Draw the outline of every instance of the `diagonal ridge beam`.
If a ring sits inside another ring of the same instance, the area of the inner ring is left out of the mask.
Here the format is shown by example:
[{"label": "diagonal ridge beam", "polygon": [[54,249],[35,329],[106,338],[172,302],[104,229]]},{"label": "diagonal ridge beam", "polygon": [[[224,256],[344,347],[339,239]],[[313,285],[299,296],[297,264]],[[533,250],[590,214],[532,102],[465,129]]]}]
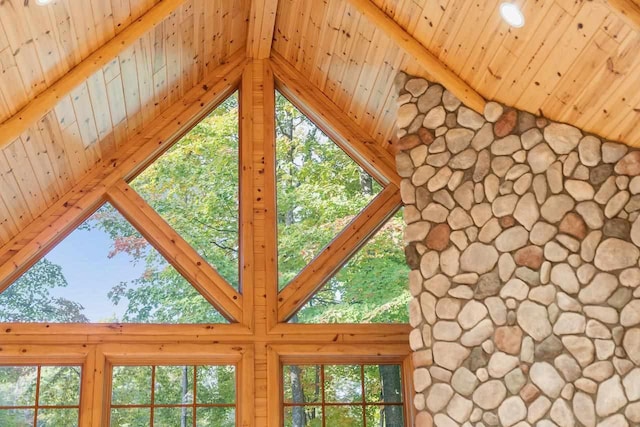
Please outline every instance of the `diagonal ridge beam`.
[{"label": "diagonal ridge beam", "polygon": [[381,30],[408,54],[415,58],[418,63],[426,69],[433,78],[441,83],[466,105],[483,115],[486,102],[482,96],[434,55],[423,45],[380,9],[371,0],[348,0],[363,15]]},{"label": "diagonal ridge beam", "polygon": [[54,83],[27,103],[23,108],[0,125],[0,150],[17,138],[33,123],[55,107],[58,102],[89,77],[103,67],[136,41],[145,33],[162,21],[181,5],[186,0],[161,0],[158,4],[128,26],[116,36],[107,42],[70,70]]}]

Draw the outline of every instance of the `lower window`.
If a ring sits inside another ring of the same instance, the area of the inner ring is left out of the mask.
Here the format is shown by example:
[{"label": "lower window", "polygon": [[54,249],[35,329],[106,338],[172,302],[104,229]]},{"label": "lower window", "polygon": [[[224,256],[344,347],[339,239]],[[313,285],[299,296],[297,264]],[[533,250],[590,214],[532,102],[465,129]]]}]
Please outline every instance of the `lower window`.
[{"label": "lower window", "polygon": [[287,364],[283,366],[283,381],[284,427],[330,427],[334,426],[349,427],[373,426],[380,427],[404,427],[404,410],[402,378],[400,365],[388,364],[371,365],[365,364],[346,365],[336,364],[307,365],[295,364]]},{"label": "lower window", "polygon": [[236,427],[236,368],[231,365],[191,366],[156,365],[152,366],[114,366],[112,373],[112,388],[110,410],[110,426],[146,427],[151,426],[166,427],[207,426]]},{"label": "lower window", "polygon": [[78,426],[81,382],[82,371],[80,366],[55,366],[34,365],[30,366],[0,366],[0,426],[13,427],[40,426]]}]

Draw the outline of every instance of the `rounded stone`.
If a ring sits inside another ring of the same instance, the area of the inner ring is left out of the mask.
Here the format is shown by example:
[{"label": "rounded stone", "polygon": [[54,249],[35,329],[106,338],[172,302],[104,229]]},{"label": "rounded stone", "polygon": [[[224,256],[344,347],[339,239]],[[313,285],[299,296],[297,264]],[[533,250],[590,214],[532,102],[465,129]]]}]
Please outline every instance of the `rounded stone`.
[{"label": "rounded stone", "polygon": [[507,392],[506,388],[502,382],[498,380],[490,380],[480,385],[473,394],[473,401],[481,408],[485,410],[491,410],[495,409],[503,402]]},{"label": "rounded stone", "polygon": [[582,136],[582,134],[579,129],[569,125],[558,123],[550,123],[544,130],[544,137],[545,139],[557,154],[567,154],[576,148]]},{"label": "rounded stone", "polygon": [[460,260],[460,266],[463,271],[474,272],[481,274],[491,271],[495,266],[498,260],[498,251],[492,246],[484,244],[478,242],[474,242],[468,246],[466,250],[462,254]]},{"label": "rounded stone", "polygon": [[525,404],[519,396],[512,396],[503,401],[498,410],[498,414],[501,424],[506,427],[509,427],[524,419],[527,414],[527,409]]},{"label": "rounded stone", "polygon": [[634,265],[637,263],[640,256],[640,250],[634,245],[628,242],[614,238],[609,238],[600,243],[596,251],[594,262],[596,267],[605,271],[611,271],[626,268]]}]

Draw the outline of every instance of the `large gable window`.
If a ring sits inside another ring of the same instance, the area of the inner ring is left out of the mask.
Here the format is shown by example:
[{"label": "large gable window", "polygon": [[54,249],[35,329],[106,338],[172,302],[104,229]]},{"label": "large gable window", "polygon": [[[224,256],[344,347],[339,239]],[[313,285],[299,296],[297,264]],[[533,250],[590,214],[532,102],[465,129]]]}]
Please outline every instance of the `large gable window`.
[{"label": "large gable window", "polygon": [[407,316],[407,269],[403,254],[399,184],[386,151],[373,149],[346,121],[331,116],[330,103],[299,79],[287,79],[286,70],[270,61],[225,64],[209,83],[195,89],[130,141],[41,218],[51,224],[19,238],[33,240],[0,269],[0,321],[7,346],[0,353],[0,391],[0,417],[19,417],[27,425],[40,425],[54,419],[72,420],[50,425],[193,426],[411,425],[411,384]]}]

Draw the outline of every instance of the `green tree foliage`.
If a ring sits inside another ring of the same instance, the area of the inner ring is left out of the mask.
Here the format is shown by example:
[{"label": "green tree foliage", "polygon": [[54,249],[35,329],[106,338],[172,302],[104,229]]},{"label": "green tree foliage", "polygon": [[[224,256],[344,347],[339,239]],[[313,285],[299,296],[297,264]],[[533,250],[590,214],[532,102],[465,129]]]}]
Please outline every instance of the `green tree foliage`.
[{"label": "green tree foliage", "polygon": [[88,322],[86,316],[82,314],[83,307],[77,303],[64,298],[54,297],[50,294],[51,289],[68,286],[60,266],[52,263],[47,258],[43,258],[24,273],[13,285],[0,294],[0,322]]}]

